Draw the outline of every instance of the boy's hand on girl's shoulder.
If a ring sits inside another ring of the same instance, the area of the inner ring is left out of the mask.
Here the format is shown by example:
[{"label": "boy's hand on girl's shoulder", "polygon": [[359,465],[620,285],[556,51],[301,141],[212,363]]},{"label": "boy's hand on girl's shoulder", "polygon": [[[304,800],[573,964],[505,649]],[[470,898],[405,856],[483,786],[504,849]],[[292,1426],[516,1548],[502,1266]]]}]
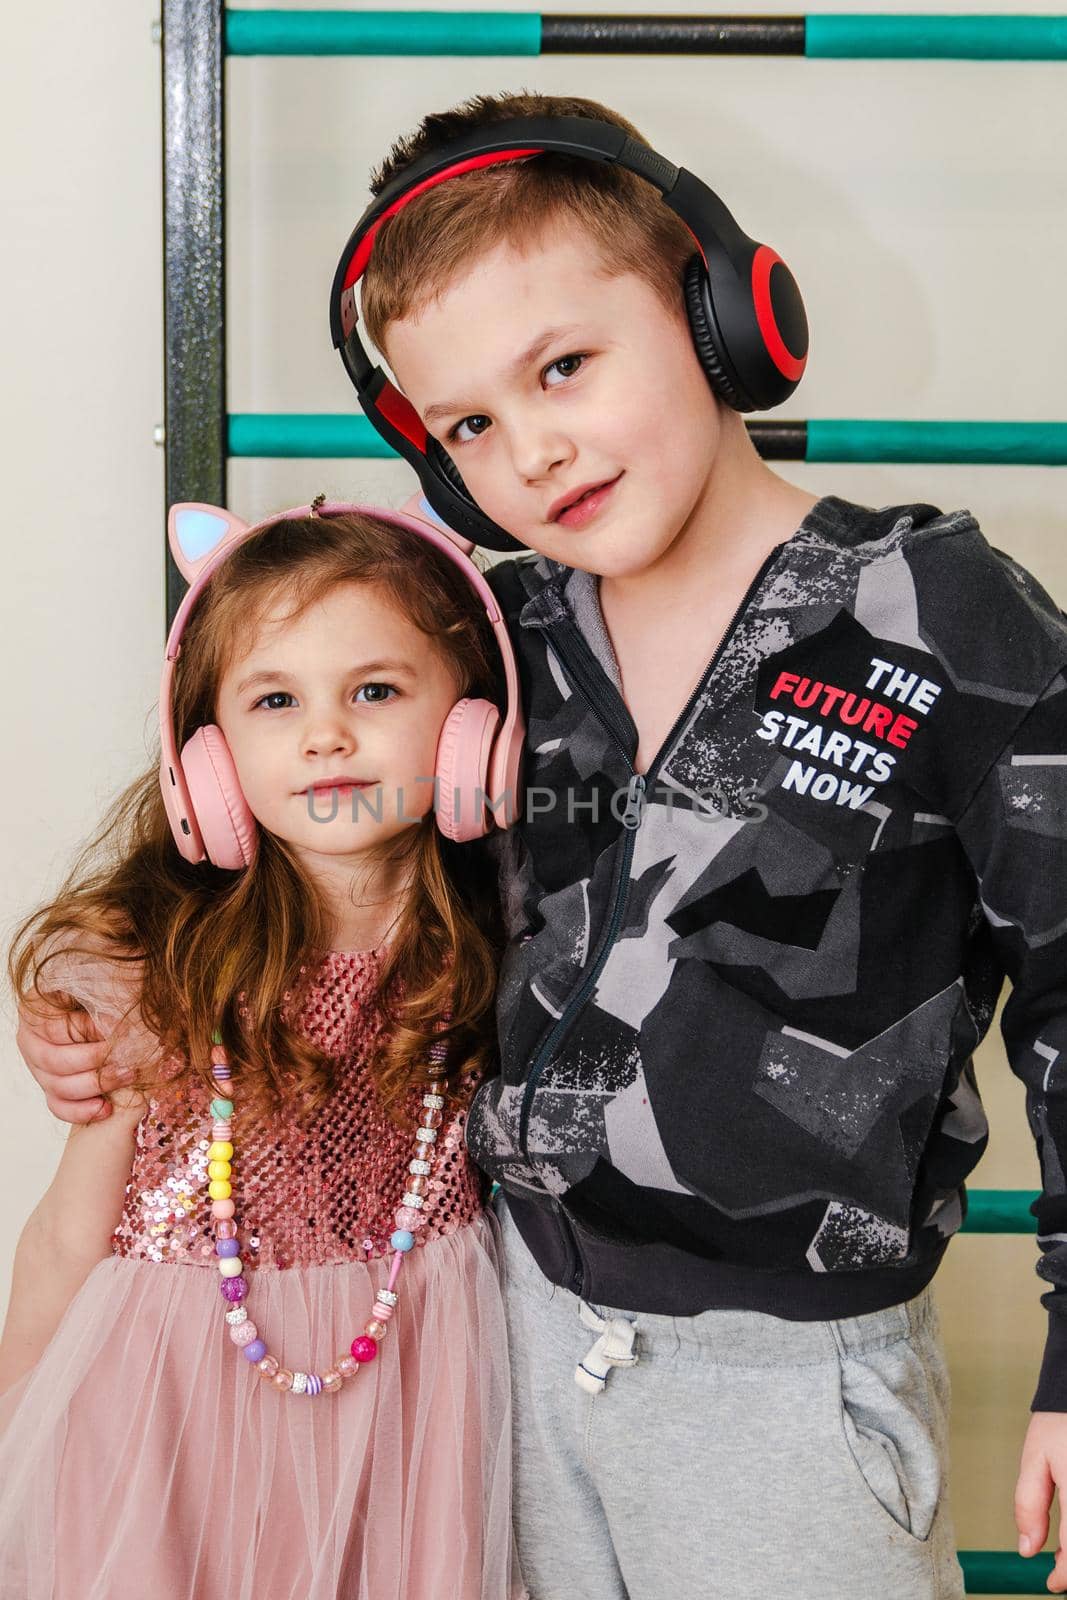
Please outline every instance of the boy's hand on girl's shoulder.
[{"label": "boy's hand on girl's shoulder", "polygon": [[78,1124],[107,1119],[112,1113],[112,1106],[106,1095],[125,1081],[119,1068],[102,1069],[107,1046],[87,1013],[20,1007],[16,1042],[21,1055],[44,1093],[50,1112],[62,1121]]},{"label": "boy's hand on girl's shoulder", "polygon": [[1049,1514],[1054,1490],[1058,1490],[1060,1503],[1060,1527],[1053,1570],[1047,1582],[1049,1593],[1067,1592],[1067,1554],[1063,1546],[1064,1523],[1063,1508],[1067,1492],[1067,1412],[1036,1412],[1032,1415],[1023,1446],[1014,1502],[1015,1521],[1019,1537],[1019,1553],[1026,1557],[1040,1551],[1049,1534]]}]

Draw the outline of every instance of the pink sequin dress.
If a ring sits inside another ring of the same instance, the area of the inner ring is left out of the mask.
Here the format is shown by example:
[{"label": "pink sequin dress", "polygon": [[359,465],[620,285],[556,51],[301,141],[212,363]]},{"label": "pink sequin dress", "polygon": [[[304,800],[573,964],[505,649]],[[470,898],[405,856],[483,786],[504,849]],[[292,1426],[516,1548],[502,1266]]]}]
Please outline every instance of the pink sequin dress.
[{"label": "pink sequin dress", "polygon": [[[400,1304],[376,1358],[334,1395],[281,1395],[252,1368],[228,1337],[212,1244],[206,1170],[210,1123],[200,1083],[160,1093],[139,1124],[135,1162],[111,1256],[93,1270],[36,1367],[0,1401],[0,1594],[7,1600],[121,1600],[136,1592],[161,1600],[515,1600],[523,1593],[514,1569],[510,1525],[510,1429],[506,1343],[494,1225],[481,1206],[481,1182],[466,1158],[460,1114],[441,1128],[423,1227],[400,1275]],[[364,1061],[381,1021],[369,1001],[379,966],[373,952],[328,954],[309,989],[299,1025],[337,1061],[337,1092],[307,1128],[238,1111],[233,1180],[250,1315],[285,1366],[322,1373],[362,1330],[388,1271],[389,1244],[419,1110],[399,1128],[381,1112]],[[108,1004],[84,985],[77,998],[106,1025]]]}]

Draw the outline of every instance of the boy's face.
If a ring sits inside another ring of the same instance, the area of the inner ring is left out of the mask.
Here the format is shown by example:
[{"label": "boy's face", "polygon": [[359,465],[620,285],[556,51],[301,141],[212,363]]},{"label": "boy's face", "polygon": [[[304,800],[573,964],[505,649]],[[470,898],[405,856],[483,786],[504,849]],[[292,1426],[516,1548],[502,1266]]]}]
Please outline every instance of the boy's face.
[{"label": "boy's face", "polygon": [[[672,314],[645,281],[630,273],[608,278],[594,244],[582,230],[557,228],[519,254],[504,244],[487,253],[439,297],[387,329],[387,356],[402,390],[455,462],[472,496],[488,516],[531,548],[568,565],[604,576],[633,577],[653,567],[699,515],[720,440],[720,411],[697,359],[682,313]],[[572,511],[566,508],[584,489],[612,485]]]}]

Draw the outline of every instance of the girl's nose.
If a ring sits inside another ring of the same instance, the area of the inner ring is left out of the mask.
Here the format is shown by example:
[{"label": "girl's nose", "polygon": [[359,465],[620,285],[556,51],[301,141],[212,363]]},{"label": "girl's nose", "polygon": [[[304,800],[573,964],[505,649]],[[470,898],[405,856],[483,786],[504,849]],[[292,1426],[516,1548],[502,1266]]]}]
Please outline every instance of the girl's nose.
[{"label": "girl's nose", "polygon": [[349,755],[355,748],[355,738],[353,732],[341,722],[330,719],[322,719],[307,727],[303,741],[304,753],[309,756],[323,757]]}]

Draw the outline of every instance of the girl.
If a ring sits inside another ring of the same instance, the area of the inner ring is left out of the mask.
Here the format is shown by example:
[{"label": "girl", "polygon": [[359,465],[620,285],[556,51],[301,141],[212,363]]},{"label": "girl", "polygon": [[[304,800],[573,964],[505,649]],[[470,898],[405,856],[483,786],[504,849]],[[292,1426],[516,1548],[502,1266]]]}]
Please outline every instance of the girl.
[{"label": "girl", "polygon": [[[315,505],[249,529],[210,507],[175,507],[170,548],[191,585],[170,634],[160,702],[162,762],[125,793],[57,899],[23,923],[10,958],[16,995],[31,1006],[60,990],[103,1029],[131,1087],[108,1120],[72,1132],[54,1182],[20,1238],[0,1368],[0,1593],[30,1600],[109,1600],[142,1585],[169,1600],[510,1600],[519,1593],[510,1550],[508,1389],[495,1240],[463,1142],[464,1106],[490,1052],[498,935],[495,881],[468,841],[509,813],[522,735],[512,655],[489,590],[457,540],[403,514]],[[489,699],[502,653],[509,706],[503,727]]]}]

